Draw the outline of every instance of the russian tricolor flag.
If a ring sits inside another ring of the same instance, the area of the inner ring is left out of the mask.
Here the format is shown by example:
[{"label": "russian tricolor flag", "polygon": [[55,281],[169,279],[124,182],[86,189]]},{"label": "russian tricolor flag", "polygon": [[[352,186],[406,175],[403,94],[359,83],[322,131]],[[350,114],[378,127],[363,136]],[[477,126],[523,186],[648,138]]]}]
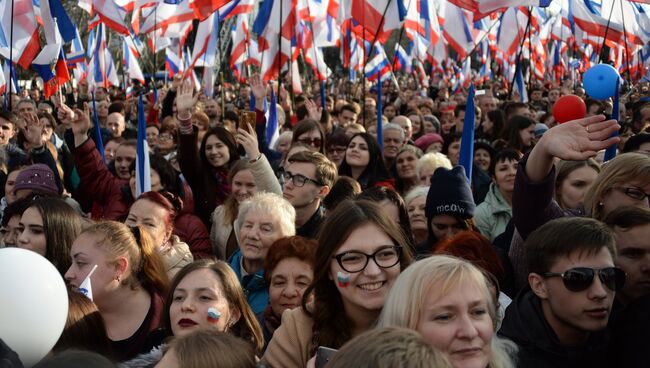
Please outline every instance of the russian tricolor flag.
[{"label": "russian tricolor flag", "polygon": [[44,95],[47,98],[56,93],[59,87],[70,79],[66,64],[60,44],[50,44],[45,46],[36,58],[32,61],[32,66],[43,80],[44,84]]},{"label": "russian tricolor flag", "polygon": [[181,61],[178,55],[170,49],[168,48],[167,47],[166,52],[165,65],[171,79],[174,75],[180,72]]},{"label": "russian tricolor flag", "polygon": [[411,59],[404,49],[398,43],[396,45],[394,64],[393,68],[396,70],[401,70],[410,73],[412,61]]}]

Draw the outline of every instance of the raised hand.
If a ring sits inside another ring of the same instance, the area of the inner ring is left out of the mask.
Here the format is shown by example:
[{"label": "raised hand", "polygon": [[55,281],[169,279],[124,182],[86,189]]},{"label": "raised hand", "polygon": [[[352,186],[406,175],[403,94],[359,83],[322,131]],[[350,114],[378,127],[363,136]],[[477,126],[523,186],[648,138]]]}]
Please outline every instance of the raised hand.
[{"label": "raised hand", "polygon": [[260,153],[258,146],[258,141],[256,132],[254,126],[249,126],[247,125],[238,129],[236,139],[237,143],[243,147],[246,153],[246,156],[251,160],[252,160],[258,157]]},{"label": "raised hand", "polygon": [[546,132],[537,144],[542,151],[551,156],[557,157],[566,160],[583,160],[595,156],[597,152],[619,142],[619,137],[611,137],[620,127],[615,120],[605,120],[604,115],[598,115],[575,120],[562,124],[556,126]]},{"label": "raised hand", "polygon": [[193,95],[193,87],[191,81],[188,79],[186,79],[177,91],[176,100],[177,113],[180,118],[186,119],[191,118],[191,113],[195,103]]},{"label": "raised hand", "polygon": [[322,107],[317,106],[317,104],[311,100],[309,100],[309,99],[305,101],[305,107],[307,108],[308,112],[309,118],[313,119],[317,121],[320,121],[322,113]]},{"label": "raised hand", "polygon": [[24,134],[28,147],[31,148],[41,147],[43,144],[43,137],[44,123],[39,120],[38,116],[34,113],[26,113],[25,116],[26,126]]},{"label": "raised hand", "polygon": [[65,104],[58,103],[56,107],[57,107],[57,116],[60,121],[65,124],[71,124],[74,119],[75,119],[75,115],[72,109]]},{"label": "raised hand", "polygon": [[89,109],[87,102],[84,106],[84,111],[77,109],[74,110],[74,119],[71,123],[75,141],[75,146],[78,146],[85,142],[87,138],[88,132],[91,126]]}]

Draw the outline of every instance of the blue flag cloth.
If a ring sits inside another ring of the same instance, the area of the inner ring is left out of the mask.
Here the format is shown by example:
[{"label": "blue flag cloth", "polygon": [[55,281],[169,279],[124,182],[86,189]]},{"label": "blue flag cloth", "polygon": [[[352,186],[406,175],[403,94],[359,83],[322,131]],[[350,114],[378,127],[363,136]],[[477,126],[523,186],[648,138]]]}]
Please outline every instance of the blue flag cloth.
[{"label": "blue flag cloth", "polygon": [[270,106],[269,107],[268,120],[266,128],[266,140],[270,148],[273,143],[274,137],[278,135],[278,125],[276,96],[273,88],[271,88]]},{"label": "blue flag cloth", "polygon": [[149,151],[146,139],[146,124],[144,112],[143,97],[141,93],[138,97],[138,110],[137,133],[136,156],[136,197],[138,197],[142,194],[151,190],[151,178],[149,158]]},{"label": "blue flag cloth", "polygon": [[[619,96],[619,82],[616,83],[615,92],[613,106],[612,115],[612,119],[619,121],[620,117]],[[617,152],[617,144],[613,144],[613,145],[607,148],[604,157],[603,162],[607,162],[615,157]],[[613,133],[612,137],[618,136],[618,131]]]},{"label": "blue flag cloth", "polygon": [[95,96],[94,92],[95,91],[91,92],[92,99],[92,103],[94,119],[95,133],[95,138],[96,146],[102,158],[102,161],[106,162],[105,161],[104,145],[101,133],[101,128],[98,117],[97,113]]},{"label": "blue flag cloth", "polygon": [[469,89],[465,111],[460,153],[459,164],[465,168],[465,172],[469,181],[471,184],[474,145],[475,125],[475,106],[474,101],[475,91],[473,83]]}]

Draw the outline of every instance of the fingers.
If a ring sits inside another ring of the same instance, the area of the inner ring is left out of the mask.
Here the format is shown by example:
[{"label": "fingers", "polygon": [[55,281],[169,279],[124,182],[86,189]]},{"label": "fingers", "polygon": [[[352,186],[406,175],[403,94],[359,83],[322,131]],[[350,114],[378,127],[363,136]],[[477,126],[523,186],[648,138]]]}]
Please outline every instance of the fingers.
[{"label": "fingers", "polygon": [[620,125],[613,120],[609,120],[604,122],[599,123],[588,126],[588,136],[591,141],[602,141],[609,138],[616,132],[620,129]]},{"label": "fingers", "polygon": [[583,126],[592,125],[603,121],[606,119],[604,115],[593,115],[595,116],[591,116],[571,121],[570,121],[566,123],[576,122]]}]

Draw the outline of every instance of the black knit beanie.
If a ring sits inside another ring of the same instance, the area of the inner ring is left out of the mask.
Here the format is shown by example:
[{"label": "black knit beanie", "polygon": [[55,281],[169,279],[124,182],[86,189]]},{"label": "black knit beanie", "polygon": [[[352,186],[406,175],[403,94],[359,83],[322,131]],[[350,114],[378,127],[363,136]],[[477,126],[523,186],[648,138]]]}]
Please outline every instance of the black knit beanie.
[{"label": "black knit beanie", "polygon": [[451,170],[444,168],[437,168],[431,178],[431,185],[426,200],[425,215],[429,221],[436,215],[445,214],[459,217],[463,219],[472,219],[476,207],[464,168],[461,166],[456,166]]}]

